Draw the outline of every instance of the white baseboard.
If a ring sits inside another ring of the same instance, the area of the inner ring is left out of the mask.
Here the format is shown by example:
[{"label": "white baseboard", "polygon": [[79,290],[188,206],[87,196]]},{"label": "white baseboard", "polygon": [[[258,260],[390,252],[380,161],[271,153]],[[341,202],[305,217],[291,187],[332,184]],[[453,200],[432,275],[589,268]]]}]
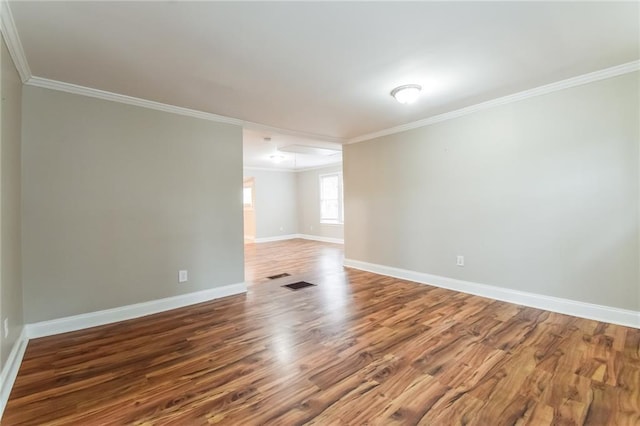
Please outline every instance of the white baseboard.
[{"label": "white baseboard", "polygon": [[335,238],[319,236],[315,235],[305,234],[299,234],[298,238],[317,241],[332,243],[339,244],[344,244],[344,239]]},{"label": "white baseboard", "polygon": [[435,286],[461,292],[540,309],[605,322],[637,328],[640,328],[640,312],[560,298],[515,290],[484,284],[460,280],[408,270],[350,259],[344,259],[344,266],[383,275]]},{"label": "white baseboard", "polygon": [[186,306],[246,292],[246,283],[239,283],[166,298],[109,309],[25,325],[27,338],[36,338],[74,331],[149,315]]},{"label": "white baseboard", "polygon": [[9,398],[11,390],[15,381],[28,343],[28,339],[26,331],[26,327],[23,327],[19,336],[13,346],[5,364],[0,374],[0,418],[1,418]]},{"label": "white baseboard", "polygon": [[292,239],[299,238],[299,234],[288,234],[284,235],[270,237],[267,237],[255,238],[254,242],[257,243],[262,243],[280,241]]},{"label": "white baseboard", "polygon": [[327,237],[313,235],[307,234],[289,234],[285,235],[272,237],[258,238],[255,239],[255,243],[260,243],[280,241],[294,239],[304,239],[325,242],[339,244],[345,244],[343,239]]}]

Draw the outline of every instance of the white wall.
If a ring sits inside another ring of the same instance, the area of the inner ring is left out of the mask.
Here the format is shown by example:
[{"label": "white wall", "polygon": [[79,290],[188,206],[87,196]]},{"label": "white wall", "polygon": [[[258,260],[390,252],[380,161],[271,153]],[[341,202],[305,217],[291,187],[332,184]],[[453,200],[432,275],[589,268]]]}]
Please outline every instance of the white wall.
[{"label": "white wall", "polygon": [[[23,275],[25,320],[30,323],[121,306],[243,282],[242,183],[242,133],[239,127],[25,85],[23,96],[23,166],[22,170],[23,210]],[[189,282],[177,284],[178,269],[189,270]]]},{"label": "white wall", "polygon": [[319,176],[323,174],[342,172],[342,164],[334,166],[298,172],[297,178],[298,217],[299,229],[299,233],[304,234],[322,237],[340,239],[344,239],[344,225],[340,224],[326,224],[320,223],[320,199]]},{"label": "white wall", "polygon": [[255,188],[254,200],[255,198],[256,239],[274,237],[298,233],[298,224],[296,190],[296,178],[294,172],[282,171],[271,171],[245,168],[243,172],[245,178],[254,176]]},{"label": "white wall", "polygon": [[316,169],[296,172],[286,171],[271,171],[262,169],[244,168],[244,177],[255,177],[255,198],[256,236],[257,240],[295,234],[302,234],[342,240],[344,225],[320,224],[320,208],[319,175],[343,171],[341,165],[335,165]]},{"label": "white wall", "polygon": [[[346,258],[484,284],[631,310],[640,310],[639,253],[639,72],[621,76],[532,98],[425,127],[346,146],[344,150],[345,205],[347,227],[345,231]],[[465,255],[466,265],[462,268],[455,265],[457,255]]]}]

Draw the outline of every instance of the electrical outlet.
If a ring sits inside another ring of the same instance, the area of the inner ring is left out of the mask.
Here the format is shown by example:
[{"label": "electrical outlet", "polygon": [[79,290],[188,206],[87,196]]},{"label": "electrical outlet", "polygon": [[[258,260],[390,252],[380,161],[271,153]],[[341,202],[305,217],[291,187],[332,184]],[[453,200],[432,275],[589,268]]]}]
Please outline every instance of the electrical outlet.
[{"label": "electrical outlet", "polygon": [[282,232],[284,228],[282,227],[284,226],[282,226],[278,229]]},{"label": "electrical outlet", "polygon": [[8,337],[9,331],[9,325],[8,318],[5,318],[4,321],[4,338],[6,339]]},{"label": "electrical outlet", "polygon": [[183,283],[188,281],[188,271],[186,270],[179,270],[179,283]]},{"label": "electrical outlet", "polygon": [[309,228],[312,232],[313,230],[313,225],[310,225]]},{"label": "electrical outlet", "polygon": [[458,255],[456,265],[462,267],[464,266],[464,256],[462,256]]}]

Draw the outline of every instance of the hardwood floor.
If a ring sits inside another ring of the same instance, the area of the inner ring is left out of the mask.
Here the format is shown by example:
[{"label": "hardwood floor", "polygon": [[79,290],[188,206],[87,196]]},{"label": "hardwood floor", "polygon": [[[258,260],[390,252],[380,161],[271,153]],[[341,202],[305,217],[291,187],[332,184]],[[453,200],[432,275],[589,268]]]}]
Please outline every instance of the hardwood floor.
[{"label": "hardwood floor", "polygon": [[[174,425],[340,424],[507,425],[640,425],[640,330],[590,321],[343,268],[341,246],[300,240],[246,246],[248,293],[125,322],[30,341],[27,351],[3,418],[2,425],[42,424],[53,425],[141,424]],[[310,281],[318,286],[292,292],[281,285],[302,280]],[[272,281],[265,276],[288,272],[292,276]]]}]

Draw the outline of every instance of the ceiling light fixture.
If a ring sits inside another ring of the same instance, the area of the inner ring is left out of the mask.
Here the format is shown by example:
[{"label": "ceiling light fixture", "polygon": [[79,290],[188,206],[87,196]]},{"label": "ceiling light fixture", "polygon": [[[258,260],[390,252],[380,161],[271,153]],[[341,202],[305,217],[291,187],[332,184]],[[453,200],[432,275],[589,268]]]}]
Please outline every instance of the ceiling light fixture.
[{"label": "ceiling light fixture", "polygon": [[417,84],[407,84],[394,88],[390,93],[396,100],[402,104],[410,104],[416,101],[420,94],[422,87]]},{"label": "ceiling light fixture", "polygon": [[[274,146],[274,154],[270,155],[269,158],[271,161],[277,164],[280,163],[286,159],[286,158],[283,154],[279,153],[278,149],[277,144],[273,144]],[[264,137],[263,140],[267,143],[271,143],[272,139],[271,137]]]},{"label": "ceiling light fixture", "polygon": [[274,154],[269,157],[273,162],[278,163],[279,163],[285,160],[285,156],[281,154]]}]

